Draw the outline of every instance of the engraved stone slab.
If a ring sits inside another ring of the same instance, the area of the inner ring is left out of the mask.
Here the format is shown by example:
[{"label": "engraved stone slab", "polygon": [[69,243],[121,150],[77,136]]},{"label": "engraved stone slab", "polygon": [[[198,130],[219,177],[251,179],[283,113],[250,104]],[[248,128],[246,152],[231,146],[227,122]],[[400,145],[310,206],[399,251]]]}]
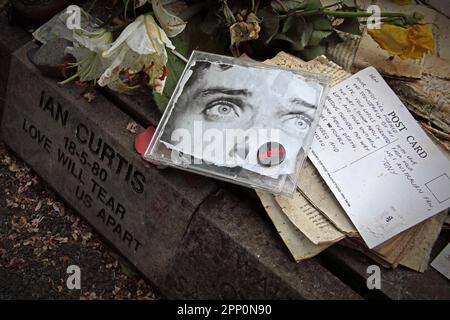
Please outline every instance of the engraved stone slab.
[{"label": "engraved stone slab", "polygon": [[153,282],[158,286],[165,275],[193,214],[200,204],[216,187],[212,181],[205,178],[174,170],[161,171],[147,165],[133,149],[134,136],[125,129],[131,119],[101,95],[89,104],[78,91],[70,86],[61,89],[54,80],[42,76],[28,60],[26,53],[34,44],[28,44],[13,54],[2,128],[4,141],[38,173],[71,206],[85,218],[128,259]]}]

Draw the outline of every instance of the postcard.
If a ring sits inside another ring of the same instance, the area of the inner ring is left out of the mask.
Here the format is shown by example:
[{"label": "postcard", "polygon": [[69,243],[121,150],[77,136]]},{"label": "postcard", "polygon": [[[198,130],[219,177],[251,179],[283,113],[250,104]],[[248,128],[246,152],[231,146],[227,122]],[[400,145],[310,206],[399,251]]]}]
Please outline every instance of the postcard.
[{"label": "postcard", "polygon": [[450,161],[435,145],[415,120],[404,105],[374,68],[370,67],[359,72],[335,86],[330,91],[314,138],[309,157],[320,173],[370,249],[375,247],[403,231],[450,207]]}]

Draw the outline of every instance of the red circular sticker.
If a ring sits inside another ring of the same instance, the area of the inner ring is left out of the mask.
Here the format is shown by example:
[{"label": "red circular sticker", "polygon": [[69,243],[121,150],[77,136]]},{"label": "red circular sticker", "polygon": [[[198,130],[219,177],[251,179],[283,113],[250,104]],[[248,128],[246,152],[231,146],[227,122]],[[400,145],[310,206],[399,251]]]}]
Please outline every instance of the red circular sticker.
[{"label": "red circular sticker", "polygon": [[259,165],[270,167],[268,166],[273,166],[281,164],[285,159],[286,155],[286,151],[283,145],[276,142],[268,142],[259,147],[257,155]]}]

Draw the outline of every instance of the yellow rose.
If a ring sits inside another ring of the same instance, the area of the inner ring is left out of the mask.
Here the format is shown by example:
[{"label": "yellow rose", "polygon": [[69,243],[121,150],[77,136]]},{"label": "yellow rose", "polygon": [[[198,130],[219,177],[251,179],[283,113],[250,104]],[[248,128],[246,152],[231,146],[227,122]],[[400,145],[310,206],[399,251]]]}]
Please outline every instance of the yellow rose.
[{"label": "yellow rose", "polygon": [[424,55],[433,51],[434,47],[433,35],[431,29],[425,24],[415,24],[407,28],[402,27],[392,24],[382,23],[380,29],[368,29],[368,32],[371,36],[380,46],[382,48],[386,50],[390,53],[398,56],[403,59],[421,59]]}]

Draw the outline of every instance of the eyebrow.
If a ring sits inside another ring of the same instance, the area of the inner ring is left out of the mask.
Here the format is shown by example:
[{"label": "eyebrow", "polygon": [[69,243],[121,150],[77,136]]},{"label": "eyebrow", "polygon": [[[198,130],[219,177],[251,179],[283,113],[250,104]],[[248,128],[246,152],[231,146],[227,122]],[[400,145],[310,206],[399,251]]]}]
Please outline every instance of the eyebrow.
[{"label": "eyebrow", "polygon": [[299,98],[294,98],[290,100],[290,102],[296,104],[309,108],[316,109],[316,106],[313,104],[307,102]]},{"label": "eyebrow", "polygon": [[224,87],[212,87],[214,88],[209,88],[201,91],[199,95],[205,96],[217,94],[235,95],[248,96],[252,95],[253,94],[249,91],[245,89],[228,89]]},{"label": "eyebrow", "polygon": [[[294,115],[301,114],[307,117],[311,122],[315,119],[307,113],[310,110],[287,110],[285,109],[276,113],[280,116]],[[292,103],[308,109],[316,109],[316,106],[305,101],[299,98],[293,98],[288,101]]]}]

